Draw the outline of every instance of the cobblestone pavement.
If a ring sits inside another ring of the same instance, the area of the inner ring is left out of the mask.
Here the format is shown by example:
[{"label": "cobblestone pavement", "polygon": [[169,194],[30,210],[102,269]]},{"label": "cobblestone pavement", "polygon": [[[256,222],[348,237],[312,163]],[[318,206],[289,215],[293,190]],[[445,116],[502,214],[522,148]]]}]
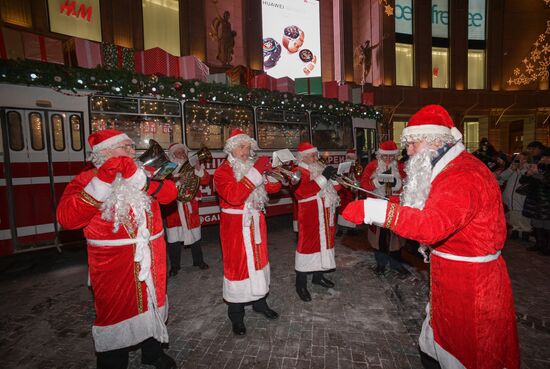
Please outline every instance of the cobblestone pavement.
[{"label": "cobblestone pavement", "polygon": [[[418,357],[416,341],[420,330],[427,293],[427,270],[421,262],[414,262],[413,274],[403,281],[390,271],[383,276],[375,276],[371,268],[374,263],[373,253],[364,244],[364,236],[345,236],[337,240],[337,271],[328,277],[336,283],[335,289],[325,289],[319,286],[310,287],[313,299],[312,303],[303,303],[294,292],[294,255],[295,235],[291,230],[291,221],[287,216],[268,220],[272,284],[267,303],[282,316],[276,321],[269,321],[247,308],[245,320],[248,332],[245,337],[235,337],[232,333],[221,294],[222,268],[217,226],[203,228],[203,251],[211,269],[203,271],[187,266],[168,282],[170,309],[168,328],[170,336],[169,354],[175,358],[180,368],[222,369],[269,368],[321,368],[332,369],[355,368],[422,368]],[[94,316],[92,297],[86,285],[86,254],[81,250],[66,250],[61,254],[45,252],[23,257],[0,259],[0,308],[3,313],[0,319],[0,368],[95,368],[91,329]],[[547,265],[550,259],[525,250],[527,243],[509,241],[504,253],[510,270],[516,299],[523,369],[550,368],[550,271]],[[130,355],[130,369],[153,368],[141,365],[139,350]],[[184,250],[182,265],[191,265],[190,250]]]}]

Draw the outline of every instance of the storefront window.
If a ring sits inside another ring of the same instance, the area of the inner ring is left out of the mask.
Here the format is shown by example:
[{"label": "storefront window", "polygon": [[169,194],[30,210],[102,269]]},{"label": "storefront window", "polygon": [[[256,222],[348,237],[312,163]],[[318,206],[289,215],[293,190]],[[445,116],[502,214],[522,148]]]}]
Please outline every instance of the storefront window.
[{"label": "storefront window", "polygon": [[321,150],[344,150],[353,147],[352,124],[352,120],[350,116],[337,116],[316,112],[312,112],[310,116],[311,118],[313,145],[317,147]]},{"label": "storefront window", "polygon": [[432,88],[448,88],[448,49],[439,47],[432,47]]},{"label": "storefront window", "polygon": [[212,150],[219,150],[223,149],[225,142],[233,129],[238,128],[251,137],[254,137],[254,113],[252,107],[229,104],[215,103],[202,103],[189,101],[184,104],[185,133],[187,146],[191,149],[200,149],[203,145]]},{"label": "storefront window", "polygon": [[469,0],[468,5],[468,89],[485,89],[486,85],[486,50],[485,33],[486,21],[485,0]]},{"label": "storefront window", "polygon": [[413,86],[413,48],[411,44],[395,43],[396,53],[396,84],[403,86]]},{"label": "storefront window", "polygon": [[477,50],[473,49],[468,51],[468,89],[485,89],[485,50]]},{"label": "storefront window", "polygon": [[159,47],[171,54],[176,56],[180,56],[179,0],[142,0],[144,32],[144,49],[150,49],[155,47]]},{"label": "storefront window", "polygon": [[296,149],[301,141],[309,141],[310,131],[306,112],[298,112],[278,111],[259,109],[256,112],[256,117],[258,133],[258,143],[260,148],[265,149]]},{"label": "storefront window", "polygon": [[464,143],[466,147],[469,152],[473,152],[477,150],[479,146],[479,121],[466,121],[464,125]]},{"label": "storefront window", "polygon": [[393,141],[398,145],[396,146],[401,147],[401,137],[403,129],[406,127],[406,121],[394,121],[393,124]]}]

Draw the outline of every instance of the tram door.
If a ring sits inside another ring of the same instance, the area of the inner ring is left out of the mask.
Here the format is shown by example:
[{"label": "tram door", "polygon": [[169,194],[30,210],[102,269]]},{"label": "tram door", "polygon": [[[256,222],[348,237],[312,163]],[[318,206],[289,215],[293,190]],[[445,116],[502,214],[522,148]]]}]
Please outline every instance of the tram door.
[{"label": "tram door", "polygon": [[[85,158],[83,127],[82,120],[83,114],[79,112],[17,109],[4,108],[0,110],[2,121],[2,130],[4,154],[3,162],[5,175],[7,208],[0,216],[2,221],[1,226],[0,254],[6,254],[44,247],[56,246],[61,242],[60,229],[55,217],[56,206],[67,184],[84,166]],[[9,220],[9,240],[6,236],[4,219]]]}]

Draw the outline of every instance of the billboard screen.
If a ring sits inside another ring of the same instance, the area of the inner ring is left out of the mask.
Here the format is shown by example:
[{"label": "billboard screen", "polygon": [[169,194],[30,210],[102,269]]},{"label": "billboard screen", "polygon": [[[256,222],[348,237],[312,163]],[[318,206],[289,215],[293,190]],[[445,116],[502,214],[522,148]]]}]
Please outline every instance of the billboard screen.
[{"label": "billboard screen", "polygon": [[321,77],[321,64],[319,0],[262,0],[263,62],[263,70],[272,77],[278,78],[287,76],[293,79],[301,77]]}]

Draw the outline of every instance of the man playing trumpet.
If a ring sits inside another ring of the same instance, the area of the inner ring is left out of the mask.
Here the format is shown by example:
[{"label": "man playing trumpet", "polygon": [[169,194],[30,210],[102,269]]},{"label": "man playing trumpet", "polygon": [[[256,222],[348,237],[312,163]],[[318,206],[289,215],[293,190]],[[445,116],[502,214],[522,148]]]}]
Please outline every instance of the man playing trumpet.
[{"label": "man playing trumpet", "polygon": [[298,231],[298,243],[295,258],[296,282],[296,290],[299,297],[306,302],[311,300],[311,296],[307,288],[307,274],[313,272],[312,283],[328,288],[334,287],[334,283],[324,277],[323,272],[335,269],[334,243],[335,231],[335,210],[339,203],[338,191],[341,187],[331,179],[336,173],[336,168],[329,166],[325,166],[318,161],[318,149],[308,142],[303,142],[298,147],[297,159],[299,165],[293,171],[301,171],[301,180],[298,185],[293,188],[295,197],[297,201]]},{"label": "man playing trumpet", "polygon": [[[198,203],[202,194],[198,190],[196,196],[189,201],[183,202],[179,199],[163,207],[163,211],[166,215],[166,224],[167,244],[170,263],[170,267],[169,276],[175,276],[180,269],[181,251],[182,244],[186,247],[190,246],[192,255],[193,266],[203,269],[207,269],[210,267],[204,261],[203,254],[200,242],[201,236],[201,228]],[[175,143],[170,146],[168,150],[168,156],[171,161],[181,165],[188,160],[188,147],[181,143]],[[199,183],[203,186],[207,186],[210,182],[211,177],[202,164],[197,160],[194,169],[194,174],[200,178]],[[178,180],[178,174],[174,174],[174,180]]]},{"label": "man playing trumpet", "polygon": [[214,173],[214,185],[219,197],[221,211],[220,218],[220,236],[224,266],[223,297],[228,305],[228,315],[232,323],[233,332],[237,335],[247,334],[244,322],[244,310],[245,304],[251,303],[255,312],[262,313],[267,319],[277,319],[279,315],[268,306],[266,299],[270,284],[270,270],[267,246],[267,229],[264,213],[264,205],[268,200],[267,194],[278,192],[282,184],[271,177],[266,178],[265,174],[272,169],[269,157],[261,157],[253,162],[254,150],[258,149],[256,141],[240,130],[234,129],[225,144],[224,151],[229,156]]}]

